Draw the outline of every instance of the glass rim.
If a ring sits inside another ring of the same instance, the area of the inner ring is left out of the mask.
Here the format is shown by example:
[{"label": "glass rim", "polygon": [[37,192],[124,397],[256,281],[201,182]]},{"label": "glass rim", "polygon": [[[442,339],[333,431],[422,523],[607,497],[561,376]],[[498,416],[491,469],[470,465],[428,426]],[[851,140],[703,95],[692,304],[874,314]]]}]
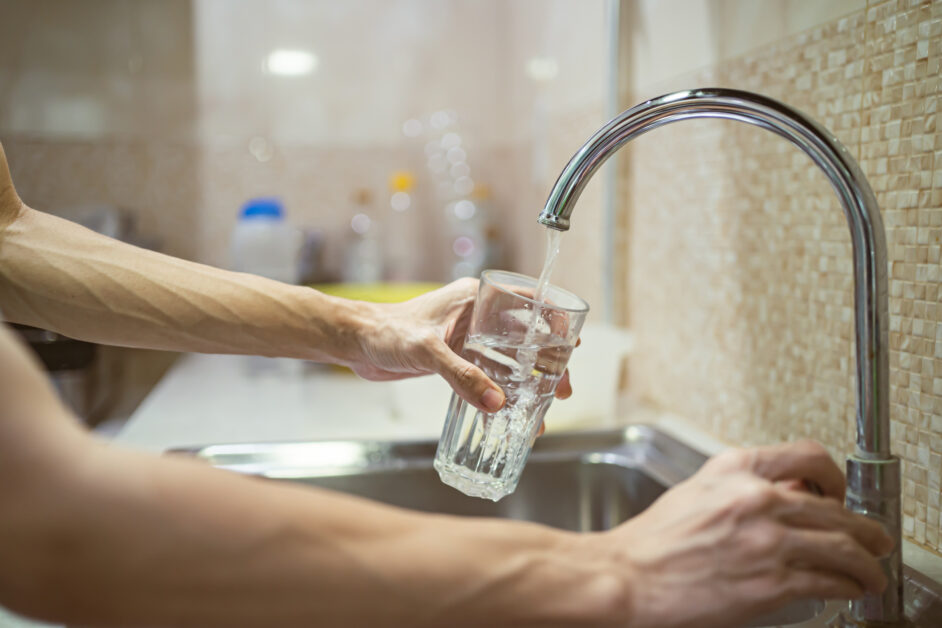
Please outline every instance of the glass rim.
[{"label": "glass rim", "polygon": [[570,297],[583,305],[582,307],[567,307],[544,301],[538,301],[534,299],[506,289],[497,283],[491,278],[495,275],[502,275],[524,279],[535,284],[540,280],[536,278],[520,273],[509,271],[493,269],[489,269],[481,272],[480,281],[485,282],[489,285],[502,292],[530,303],[538,307],[573,313],[587,313],[590,308],[589,304],[583,299],[570,291],[560,287],[550,282],[549,286],[555,290],[559,291]]}]

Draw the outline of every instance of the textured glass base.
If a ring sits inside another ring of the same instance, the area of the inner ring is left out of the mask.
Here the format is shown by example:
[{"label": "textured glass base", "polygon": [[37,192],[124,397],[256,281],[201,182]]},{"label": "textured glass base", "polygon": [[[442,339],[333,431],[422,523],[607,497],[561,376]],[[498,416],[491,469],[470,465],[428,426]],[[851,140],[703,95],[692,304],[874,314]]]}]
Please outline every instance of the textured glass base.
[{"label": "textured glass base", "polygon": [[462,465],[456,464],[449,464],[436,458],[434,462],[434,466],[442,482],[469,496],[488,499],[496,502],[515,491],[519,480],[519,473],[513,477],[505,480],[496,479],[491,475],[481,472],[475,472]]}]

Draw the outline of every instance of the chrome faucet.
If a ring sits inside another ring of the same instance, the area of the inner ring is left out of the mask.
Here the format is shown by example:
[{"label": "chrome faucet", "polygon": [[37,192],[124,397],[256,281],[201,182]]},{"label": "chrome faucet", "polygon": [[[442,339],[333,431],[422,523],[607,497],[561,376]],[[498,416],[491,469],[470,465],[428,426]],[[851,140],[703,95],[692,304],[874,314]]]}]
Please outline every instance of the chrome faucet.
[{"label": "chrome faucet", "polygon": [[802,113],[778,101],[750,92],[717,88],[705,88],[667,94],[635,106],[608,122],[579,149],[557,180],[538,221],[549,228],[568,231],[573,208],[587,182],[606,159],[631,140],[647,132],[673,122],[697,118],[717,118],[747,122],[778,134],[804,151],[825,174],[839,198],[850,229],[853,251],[856,340],[857,432],[856,452],[847,459],[846,507],[882,522],[895,542],[893,553],[881,562],[889,583],[883,594],[869,596],[852,602],[846,619],[854,624],[874,622],[895,623],[903,621],[902,594],[900,460],[890,453],[887,268],[885,234],[876,199],[858,164],[834,135]]}]

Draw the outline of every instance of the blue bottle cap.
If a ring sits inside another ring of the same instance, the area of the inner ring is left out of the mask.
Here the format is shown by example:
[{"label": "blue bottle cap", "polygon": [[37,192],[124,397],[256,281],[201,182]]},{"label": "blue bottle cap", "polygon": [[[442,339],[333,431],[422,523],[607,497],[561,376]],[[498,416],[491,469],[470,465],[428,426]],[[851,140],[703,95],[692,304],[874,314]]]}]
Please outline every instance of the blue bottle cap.
[{"label": "blue bottle cap", "polygon": [[240,219],[262,219],[279,220],[284,217],[284,209],[280,200],[276,198],[256,198],[248,201],[244,204],[240,213]]}]

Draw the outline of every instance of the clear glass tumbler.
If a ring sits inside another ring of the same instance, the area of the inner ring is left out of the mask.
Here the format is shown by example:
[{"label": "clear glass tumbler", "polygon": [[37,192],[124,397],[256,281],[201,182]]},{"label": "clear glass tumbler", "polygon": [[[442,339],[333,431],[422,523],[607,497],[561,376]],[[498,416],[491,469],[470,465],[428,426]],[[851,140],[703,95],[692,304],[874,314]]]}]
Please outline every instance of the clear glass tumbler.
[{"label": "clear glass tumbler", "polygon": [[545,290],[543,303],[533,300],[538,280],[516,273],[488,270],[483,272],[468,332],[461,351],[462,356],[482,369],[506,394],[506,404],[495,414],[479,411],[456,394],[452,395],[434,464],[442,481],[468,495],[497,501],[515,490],[539,428],[553,398],[589,308],[586,302],[572,293],[550,284]]}]

